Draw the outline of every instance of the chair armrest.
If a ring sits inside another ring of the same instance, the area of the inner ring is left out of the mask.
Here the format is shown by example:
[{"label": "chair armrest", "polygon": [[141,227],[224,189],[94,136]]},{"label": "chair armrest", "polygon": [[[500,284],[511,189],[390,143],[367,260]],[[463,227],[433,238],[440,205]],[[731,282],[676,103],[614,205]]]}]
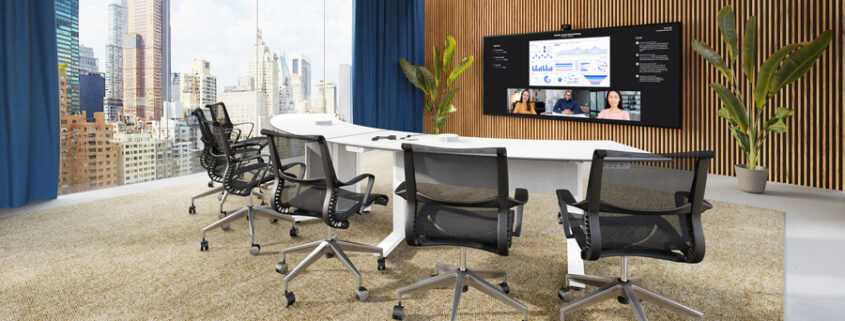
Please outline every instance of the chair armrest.
[{"label": "chair armrest", "polygon": [[356,212],[359,213],[365,208],[373,187],[375,175],[366,173],[357,176],[347,181],[342,181],[338,180],[338,186],[347,186],[352,185],[366,178],[368,180],[364,195],[361,200],[359,208]]},{"label": "chair armrest", "polygon": [[250,122],[243,122],[241,123],[233,123],[232,125],[233,127],[237,126],[246,125],[250,125],[250,128],[246,137],[246,138],[250,138],[251,134],[254,129],[254,123]]},{"label": "chair armrest", "polygon": [[400,183],[394,191],[395,194],[403,198],[403,199],[407,199],[407,195],[406,182],[404,181]]},{"label": "chair armrest", "polygon": [[300,166],[302,167],[302,171],[301,173],[305,171],[306,167],[306,166],[304,163],[300,162],[295,162],[284,165],[279,169],[283,172],[295,166]]},{"label": "chair armrest", "polygon": [[357,183],[362,180],[366,178],[373,180],[375,175],[366,173],[357,176],[347,181],[344,181],[338,180],[338,185],[343,186],[348,186]]},{"label": "chair armrest", "polygon": [[527,190],[522,188],[517,188],[514,194],[514,198],[509,198],[509,206],[516,206],[516,216],[514,224],[515,225],[513,235],[519,237],[521,234],[522,221],[524,206],[527,202],[529,197]]},{"label": "chair armrest", "polygon": [[560,189],[556,191],[559,208],[558,218],[559,224],[563,225],[566,238],[575,238],[570,225],[569,218],[570,214],[567,206],[571,206],[576,207],[585,211],[587,210],[587,200],[577,202],[571,193],[571,192],[565,189]]},{"label": "chair armrest", "polygon": [[239,162],[246,162],[258,159],[262,160],[262,163],[264,158],[268,158],[267,159],[268,164],[270,160],[270,155],[262,154],[256,154],[258,155],[253,155],[245,157],[242,158],[237,160]]}]

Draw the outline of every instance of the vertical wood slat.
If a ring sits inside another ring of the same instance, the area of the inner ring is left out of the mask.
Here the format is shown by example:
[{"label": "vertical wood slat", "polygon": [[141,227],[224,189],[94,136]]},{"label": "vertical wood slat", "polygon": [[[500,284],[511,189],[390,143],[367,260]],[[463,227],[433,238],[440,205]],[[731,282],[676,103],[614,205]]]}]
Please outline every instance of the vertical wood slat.
[{"label": "vertical wood slat", "polygon": [[[744,157],[729,132],[726,122],[715,115],[721,103],[707,85],[712,82],[724,82],[723,78],[688,46],[693,38],[706,42],[724,57],[728,53],[715,24],[716,13],[723,5],[732,5],[738,18],[737,30],[744,33],[746,19],[752,15],[758,18],[758,66],[773,52],[788,43],[811,40],[824,30],[833,29],[834,35],[831,45],[807,75],[784,89],[769,102],[763,117],[769,117],[778,106],[795,108],[796,114],[786,122],[790,132],[780,135],[771,135],[763,147],[760,164],[769,168],[769,180],[837,190],[845,190],[845,145],[843,111],[845,100],[845,60],[843,56],[845,0],[716,0],[696,1],[670,0],[576,0],[572,1],[558,0],[427,0],[425,4],[426,42],[426,66],[432,67],[431,45],[441,46],[447,35],[455,36],[458,46],[455,60],[472,54],[477,62],[454,83],[462,91],[454,98],[458,112],[452,114],[442,130],[466,136],[536,139],[612,140],[653,152],[704,149],[716,151],[717,157],[711,165],[711,174],[734,175],[733,164],[744,163]],[[682,129],[672,129],[483,115],[483,36],[556,30],[563,23],[571,23],[574,29],[581,29],[680,21],[682,25]],[[426,113],[423,123],[425,132],[434,132],[430,116]],[[731,68],[740,69],[738,58]],[[743,90],[750,92],[750,86],[744,85]]]}]

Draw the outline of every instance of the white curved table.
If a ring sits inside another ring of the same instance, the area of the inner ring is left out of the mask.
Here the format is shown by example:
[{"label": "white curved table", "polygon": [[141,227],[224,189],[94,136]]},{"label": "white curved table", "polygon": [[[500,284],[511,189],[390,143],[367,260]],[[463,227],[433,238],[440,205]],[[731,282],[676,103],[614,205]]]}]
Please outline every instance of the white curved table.
[{"label": "white curved table", "polygon": [[[404,179],[404,165],[401,144],[405,142],[450,148],[473,147],[506,147],[508,158],[509,184],[512,189],[518,187],[527,189],[531,193],[554,194],[556,189],[567,188],[577,197],[583,197],[585,188],[584,178],[595,149],[605,149],[644,152],[638,149],[611,141],[534,140],[461,137],[456,142],[445,142],[436,135],[385,130],[346,123],[326,114],[287,114],[273,117],[270,123],[277,129],[297,135],[323,135],[328,142],[337,174],[342,179],[348,179],[358,175],[360,164],[360,153],[375,149],[394,152],[393,179],[394,190]],[[400,201],[393,201],[393,231],[379,245],[387,256],[404,240],[405,232],[406,204]],[[567,243],[567,256],[568,273],[583,274],[583,262],[580,256],[580,249],[575,241],[570,239]],[[389,135],[403,136],[414,135],[407,139],[388,140],[383,138],[373,142],[372,137]],[[552,215],[559,210],[554,208],[545,213],[536,213],[536,215]],[[308,157],[306,152],[306,168],[311,168]],[[531,213],[526,213],[524,219],[531,219]]]}]

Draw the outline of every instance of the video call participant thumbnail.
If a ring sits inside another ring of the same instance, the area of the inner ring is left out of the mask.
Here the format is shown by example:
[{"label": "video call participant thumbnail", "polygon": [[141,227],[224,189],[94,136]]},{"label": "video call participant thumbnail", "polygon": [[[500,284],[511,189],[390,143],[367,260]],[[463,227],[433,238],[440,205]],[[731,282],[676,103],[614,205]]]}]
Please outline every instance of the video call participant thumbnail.
[{"label": "video call participant thumbnail", "polygon": [[576,115],[583,114],[583,109],[577,101],[573,99],[573,94],[571,90],[567,90],[563,99],[558,99],[553,108],[553,112],[565,115]]},{"label": "video call participant thumbnail", "polygon": [[535,103],[531,101],[530,93],[527,89],[522,91],[519,102],[517,102],[515,107],[512,113],[519,114],[527,114],[536,115],[535,107]]},{"label": "video call participant thumbnail", "polygon": [[607,93],[606,97],[607,107],[598,114],[597,118],[600,119],[626,120],[630,120],[630,114],[626,111],[622,110],[621,101],[621,96],[616,90],[612,90]]}]

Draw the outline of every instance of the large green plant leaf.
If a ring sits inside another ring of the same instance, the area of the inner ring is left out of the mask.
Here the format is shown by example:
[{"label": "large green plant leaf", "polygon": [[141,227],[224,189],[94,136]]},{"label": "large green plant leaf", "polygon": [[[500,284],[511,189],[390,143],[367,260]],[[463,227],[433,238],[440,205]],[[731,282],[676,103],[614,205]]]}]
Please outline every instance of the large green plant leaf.
[{"label": "large green plant leaf", "polygon": [[753,84],[757,65],[756,66],[757,40],[756,34],[757,26],[757,18],[753,16],[747,20],[742,49],[743,58],[742,65],[742,69],[749,82]]},{"label": "large green plant leaf", "polygon": [[423,90],[431,97],[431,101],[435,101],[437,96],[437,88],[435,84],[434,76],[427,69],[422,66],[416,66],[421,79],[421,83],[422,83],[425,89]]},{"label": "large green plant leaf", "polygon": [[423,85],[419,80],[420,78],[417,70],[417,66],[411,64],[406,60],[404,58],[400,58],[399,61],[402,70],[407,79],[416,87],[422,90],[427,93],[425,89],[424,90]]},{"label": "large green plant leaf", "polygon": [[439,50],[436,46],[432,46],[433,48],[434,71],[435,87],[435,88],[439,88],[439,86],[441,78],[441,72],[443,69],[441,56]]},{"label": "large green plant leaf", "polygon": [[832,37],[832,31],[829,30],[824,32],[813,41],[792,53],[784,60],[782,65],[774,75],[769,85],[769,93],[775,93],[786,85],[791,83],[807,73],[828,46]]},{"label": "large green plant leaf", "polygon": [[448,78],[447,82],[447,86],[450,86],[453,81],[463,72],[470,67],[473,62],[474,56],[470,56],[463,59],[451,72]]},{"label": "large green plant leaf", "polygon": [[426,111],[432,111],[432,106],[430,102],[428,100],[424,99],[423,98],[424,104]]},{"label": "large green plant leaf", "polygon": [[736,31],[736,18],[730,6],[725,6],[718,12],[717,19],[717,24],[722,36],[723,41],[727,44],[731,63],[735,61],[737,54],[737,43],[738,39]]},{"label": "large green plant leaf", "polygon": [[799,42],[782,47],[770,56],[763,64],[758,72],[756,85],[753,91],[753,94],[757,109],[761,109],[768,98],[777,93],[775,92],[769,94],[769,85],[776,69],[788,54],[802,46]]},{"label": "large green plant leaf", "polygon": [[437,133],[439,133],[439,132],[446,120],[448,114],[444,115],[435,117],[435,128]]},{"label": "large green plant leaf", "polygon": [[748,124],[748,117],[745,108],[740,99],[737,98],[729,89],[718,83],[711,83],[710,86],[717,94],[719,96],[722,103],[725,107],[738,128],[744,133],[747,132]]},{"label": "large green plant leaf", "polygon": [[697,53],[708,61],[712,65],[729,81],[731,81],[731,78],[728,73],[726,64],[722,58],[711,48],[707,45],[697,40],[692,40],[691,45],[696,52]]},{"label": "large green plant leaf", "polygon": [[460,89],[461,88],[453,88],[444,95],[442,97],[438,111],[441,114],[445,113],[446,108],[450,105],[452,100],[455,95]]},{"label": "large green plant leaf", "polygon": [[748,137],[745,133],[740,131],[737,127],[730,127],[730,129],[732,133],[739,145],[742,151],[747,154],[749,151],[749,141]]},{"label": "large green plant leaf", "polygon": [[444,69],[444,74],[446,69],[450,68],[456,46],[455,39],[451,36],[447,36],[445,43],[443,58],[443,63],[442,65]]},{"label": "large green plant leaf", "polygon": [[717,115],[723,118],[728,121],[733,126],[737,126],[737,124],[726,107],[722,107],[717,111]]}]

